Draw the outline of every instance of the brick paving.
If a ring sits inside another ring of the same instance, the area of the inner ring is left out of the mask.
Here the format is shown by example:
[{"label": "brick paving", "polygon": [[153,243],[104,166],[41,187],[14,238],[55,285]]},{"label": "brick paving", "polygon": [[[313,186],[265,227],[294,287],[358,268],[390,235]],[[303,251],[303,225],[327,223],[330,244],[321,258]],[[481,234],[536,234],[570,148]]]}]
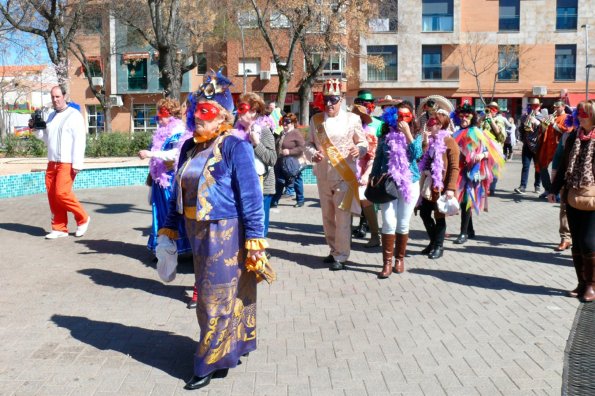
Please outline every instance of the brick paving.
[{"label": "brick paving", "polygon": [[[329,272],[320,259],[328,254],[324,241],[315,186],[306,186],[306,206],[295,209],[287,198],[271,214],[270,246],[279,280],[271,286],[259,284],[258,348],[224,379],[214,379],[208,387],[193,394],[208,395],[560,395],[565,346],[579,302],[562,296],[565,290],[576,286],[569,252],[556,253],[558,208],[529,193],[522,197],[511,194],[519,179],[520,162],[509,162],[489,211],[473,219],[478,237],[464,245],[451,244],[458,231],[459,216],[449,219],[445,256],[437,262],[416,254],[406,260],[406,273],[378,281],[375,274],[381,267],[381,249],[363,249],[364,240],[355,240],[347,271]],[[150,217],[146,186],[76,191],[93,218],[87,236],[49,241],[42,238],[49,226],[48,204],[45,195],[0,200],[0,395],[184,395],[183,384],[191,375],[193,351],[198,332],[195,315],[184,307],[193,279],[190,262],[181,262],[178,277],[170,285],[159,282],[151,255],[145,247]],[[409,251],[420,251],[427,243],[420,217],[413,217]]]}]

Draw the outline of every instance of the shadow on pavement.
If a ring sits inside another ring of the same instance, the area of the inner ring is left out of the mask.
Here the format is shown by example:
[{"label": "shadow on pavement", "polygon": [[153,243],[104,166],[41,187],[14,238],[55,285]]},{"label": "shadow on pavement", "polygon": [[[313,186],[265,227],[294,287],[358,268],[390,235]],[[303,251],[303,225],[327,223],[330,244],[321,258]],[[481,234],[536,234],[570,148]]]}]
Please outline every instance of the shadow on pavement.
[{"label": "shadow on pavement", "polygon": [[566,294],[567,291],[548,287],[532,285],[526,285],[513,282],[507,279],[489,276],[472,274],[460,272],[417,268],[408,269],[408,273],[431,276],[442,280],[446,282],[456,283],[461,285],[478,287],[486,289],[499,290],[508,290],[516,293],[537,295],[562,296]]},{"label": "shadow on pavement", "polygon": [[92,268],[76,271],[79,273],[87,276],[97,285],[110,287],[118,289],[135,289],[155,295],[172,299],[186,302],[185,293],[188,290],[192,290],[192,285],[187,286],[167,285],[158,280],[157,272],[155,272],[156,280],[136,277],[107,270]]},{"label": "shadow on pavement", "polygon": [[101,350],[113,350],[131,357],[139,362],[165,372],[175,378],[188,380],[193,374],[193,354],[197,345],[195,341],[188,337],[177,335],[167,331],[151,330],[133,326],[128,326],[117,323],[97,321],[83,317],[59,315],[52,315],[51,320],[59,327],[69,330],[72,337],[86,344]]},{"label": "shadow on pavement", "polygon": [[80,201],[81,203],[91,205],[99,206],[100,208],[94,210],[94,212],[105,214],[116,214],[133,212],[148,213],[152,213],[151,209],[141,209],[136,206],[137,205],[121,203],[123,204],[106,204],[98,202],[86,201]]},{"label": "shadow on pavement", "polygon": [[33,236],[45,236],[48,232],[43,228],[29,225],[25,224],[13,223],[0,223],[0,229],[4,229],[8,231],[16,232],[25,234]]},{"label": "shadow on pavement", "polygon": [[300,253],[294,253],[290,251],[283,250],[271,248],[267,248],[267,252],[271,253],[271,261],[274,267],[275,263],[275,258],[282,259],[292,263],[314,269],[328,269],[328,265],[322,262],[324,257],[314,256],[308,254]]},{"label": "shadow on pavement", "polygon": [[151,233],[151,227],[147,226],[148,227],[134,227],[133,230],[141,232],[143,237],[148,237]]},{"label": "shadow on pavement", "polygon": [[143,245],[138,245],[120,241],[108,240],[103,239],[101,240],[93,240],[86,239],[82,240],[77,240],[76,243],[83,244],[93,252],[81,252],[80,254],[86,255],[91,254],[107,254],[124,256],[138,260],[147,266],[152,266],[153,258],[153,253],[147,249],[147,247]]},{"label": "shadow on pavement", "polygon": [[314,245],[323,245],[320,247],[326,251],[326,241],[323,234],[320,230],[316,231],[309,230],[303,231],[299,234],[293,234],[277,232],[270,229],[268,233],[267,238],[271,240],[280,241],[299,243],[299,245],[303,246]]},{"label": "shadow on pavement", "polygon": [[[497,246],[473,245],[465,244],[462,252],[473,253],[490,257],[499,257],[509,259],[519,260],[566,266],[572,265],[570,258],[562,255],[558,252],[550,251],[552,252],[539,252],[529,251],[522,249],[515,249],[505,246],[509,243],[499,242],[491,242],[494,240],[501,240],[506,241],[507,239],[503,238],[484,236],[477,236],[476,241],[485,241]],[[551,247],[548,243],[547,248]],[[536,243],[534,245],[540,245]]]}]

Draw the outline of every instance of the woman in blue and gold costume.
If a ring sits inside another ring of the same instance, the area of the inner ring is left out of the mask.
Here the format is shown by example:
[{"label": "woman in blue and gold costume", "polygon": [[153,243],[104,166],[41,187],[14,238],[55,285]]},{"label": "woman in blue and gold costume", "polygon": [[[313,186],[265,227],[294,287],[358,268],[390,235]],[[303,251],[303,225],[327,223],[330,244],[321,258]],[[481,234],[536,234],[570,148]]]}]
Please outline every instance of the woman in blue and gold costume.
[{"label": "woman in blue and gold costume", "polygon": [[219,72],[208,77],[207,82],[189,99],[187,125],[195,133],[182,147],[167,223],[158,233],[172,239],[176,237],[176,219],[184,217],[186,230],[192,248],[196,286],[199,291],[196,311],[200,330],[200,337],[194,359],[194,374],[184,389],[198,389],[208,385],[213,376],[219,377],[222,373],[238,364],[240,357],[256,349],[256,286],[260,274],[246,270],[247,262],[266,262],[265,253],[263,195],[255,167],[253,150],[249,142],[238,138],[231,133],[233,101],[228,88],[231,82]]},{"label": "woman in blue and gold costume", "polygon": [[[158,127],[154,133],[150,150],[140,150],[138,156],[142,159],[150,158],[149,164],[151,184],[151,190],[150,201],[152,209],[152,227],[147,246],[154,253],[157,243],[158,231],[164,223],[167,216],[169,198],[173,187],[172,183],[179,156],[179,150],[185,140],[191,137],[192,133],[186,131],[186,125],[181,119],[181,108],[179,102],[174,99],[166,98],[160,100],[157,104]],[[179,238],[176,242],[178,254],[190,252],[190,246],[185,234],[183,221],[178,225]]]}]

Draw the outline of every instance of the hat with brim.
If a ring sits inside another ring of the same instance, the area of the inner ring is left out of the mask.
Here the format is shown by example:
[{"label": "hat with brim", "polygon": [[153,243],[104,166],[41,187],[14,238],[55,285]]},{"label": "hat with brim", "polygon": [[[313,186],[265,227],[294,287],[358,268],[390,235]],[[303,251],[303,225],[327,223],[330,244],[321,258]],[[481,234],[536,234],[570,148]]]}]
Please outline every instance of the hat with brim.
[{"label": "hat with brim", "polygon": [[499,106],[497,102],[491,102],[485,107],[490,108],[494,108],[499,111]]},{"label": "hat with brim", "polygon": [[371,123],[372,121],[372,117],[367,113],[367,109],[364,106],[360,105],[353,105],[351,111],[354,115],[355,114],[360,117],[362,123],[366,125]]},{"label": "hat with brim", "polygon": [[361,90],[358,94],[357,98],[362,100],[367,101],[373,102],[375,100],[373,95],[370,91],[366,90]]},{"label": "hat with brim", "polygon": [[454,109],[452,102],[440,95],[431,95],[421,100],[417,109],[417,117],[419,118],[424,110],[425,105],[428,101],[433,100],[435,104],[436,110],[441,109],[445,110],[450,114]]},{"label": "hat with brim", "polygon": [[391,95],[386,95],[385,97],[376,101],[377,106],[395,106],[401,103],[403,101],[399,99],[393,99]]},{"label": "hat with brim", "polygon": [[541,105],[541,103],[539,99],[540,98],[531,98],[529,101],[529,105]]}]

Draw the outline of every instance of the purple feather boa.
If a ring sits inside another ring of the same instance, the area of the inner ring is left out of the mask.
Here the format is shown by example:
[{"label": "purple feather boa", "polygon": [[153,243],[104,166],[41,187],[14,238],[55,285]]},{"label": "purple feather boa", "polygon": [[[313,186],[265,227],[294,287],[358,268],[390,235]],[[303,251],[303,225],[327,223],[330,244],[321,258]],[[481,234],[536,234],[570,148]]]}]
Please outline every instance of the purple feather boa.
[{"label": "purple feather boa", "polygon": [[440,130],[436,136],[429,136],[428,148],[425,152],[420,162],[420,171],[424,171],[427,170],[430,159],[430,153],[434,152],[434,158],[431,167],[432,187],[441,191],[444,189],[443,176],[444,165],[443,156],[447,148],[444,139],[449,136],[449,130]]},{"label": "purple feather boa", "polygon": [[[250,128],[251,130],[254,126],[258,127],[253,129],[260,133],[265,126],[273,131],[275,130],[275,123],[271,116],[265,115],[257,118],[253,123]],[[234,131],[233,129],[232,134],[239,138],[243,140],[249,140],[249,132],[238,120],[234,126]]]},{"label": "purple feather boa", "polygon": [[386,142],[390,150],[390,153],[388,163],[388,170],[390,175],[395,182],[398,188],[406,202],[410,203],[412,199],[411,194],[411,186],[412,174],[410,170],[410,163],[406,154],[407,143],[404,134],[398,133],[392,126],[386,138]]},{"label": "purple feather boa", "polygon": [[[153,137],[151,149],[151,152],[155,152],[166,151],[164,145],[171,136],[181,133],[183,135],[174,143],[173,148],[179,149],[184,141],[193,135],[185,130],[185,126],[182,120],[176,118],[172,118],[166,126],[157,128]],[[168,188],[170,185],[170,176],[168,173],[168,167],[164,161],[156,157],[152,157],[149,164],[150,168],[150,173],[153,180],[163,188]],[[177,168],[177,162],[179,155],[176,155],[173,169]]]}]

